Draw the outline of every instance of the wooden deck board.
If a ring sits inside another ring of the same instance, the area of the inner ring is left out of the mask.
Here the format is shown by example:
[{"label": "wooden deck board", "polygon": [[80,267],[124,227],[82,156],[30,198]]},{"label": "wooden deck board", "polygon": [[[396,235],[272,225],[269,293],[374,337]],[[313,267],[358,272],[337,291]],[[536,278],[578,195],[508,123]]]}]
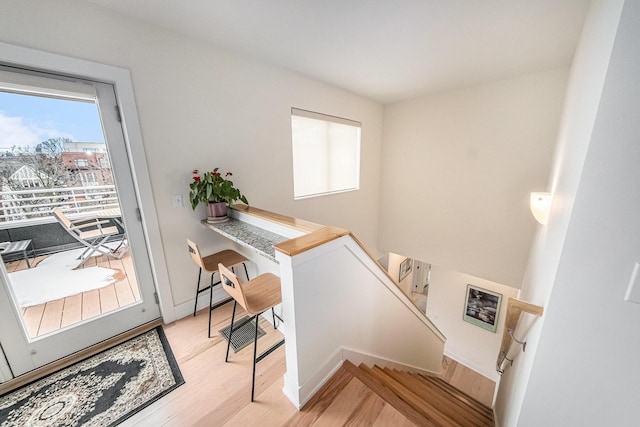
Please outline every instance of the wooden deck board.
[{"label": "wooden deck board", "polygon": [[108,286],[98,289],[100,297],[100,313],[106,313],[113,310],[119,308],[118,300],[116,294],[115,286],[113,284]]},{"label": "wooden deck board", "polygon": [[26,325],[27,331],[30,337],[37,337],[45,306],[44,303],[36,306],[26,307],[23,317]]},{"label": "wooden deck board", "polygon": [[121,259],[125,274],[130,284],[131,290],[136,301],[140,301],[141,297],[134,268],[133,263],[130,256],[126,256]]},{"label": "wooden deck board", "polygon": [[98,315],[101,314],[100,309],[100,297],[99,290],[97,289],[92,291],[84,292],[83,294],[82,319],[85,320]]},{"label": "wooden deck board", "polygon": [[46,302],[44,311],[38,332],[38,336],[60,329],[60,326],[62,318],[62,313],[64,305],[64,299],[60,299],[53,301]]},{"label": "wooden deck board", "polygon": [[64,304],[62,316],[61,328],[80,322],[82,319],[82,301],[83,297],[82,294],[77,294],[64,299]]},{"label": "wooden deck board", "polygon": [[[115,270],[114,278],[116,282],[106,287],[63,298],[54,304],[48,303],[27,307],[21,307],[19,311],[23,317],[29,337],[35,337],[72,325],[81,321],[133,303],[140,300],[133,264],[130,258],[130,254],[126,254],[120,261],[106,256],[94,257],[87,261],[81,268],[88,268],[98,266]],[[4,263],[8,273],[27,269],[26,262],[21,260]],[[30,261],[34,269],[38,264],[48,256],[37,256],[34,261]]]}]

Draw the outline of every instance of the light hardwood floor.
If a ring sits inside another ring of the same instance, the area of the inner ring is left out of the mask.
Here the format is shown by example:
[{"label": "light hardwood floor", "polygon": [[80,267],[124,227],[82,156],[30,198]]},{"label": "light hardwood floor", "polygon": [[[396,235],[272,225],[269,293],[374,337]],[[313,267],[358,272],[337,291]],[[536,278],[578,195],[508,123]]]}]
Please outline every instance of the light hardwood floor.
[{"label": "light hardwood floor", "polygon": [[[229,364],[223,361],[227,343],[216,332],[229,324],[232,307],[231,303],[213,311],[212,338],[207,338],[207,309],[199,311],[196,317],[189,316],[163,327],[186,383],[136,414],[122,425],[129,426],[258,426],[284,426],[298,412],[282,392],[285,368],[285,346],[280,347],[257,365],[256,402],[250,403],[252,344],[235,354],[231,351]],[[328,423],[319,425],[333,425],[330,420],[340,419],[357,404],[380,409],[373,425],[411,425],[397,411],[362,388],[362,384],[356,379],[341,399],[336,400],[322,417]],[[481,376],[473,371],[447,358],[444,379],[461,389],[463,384],[476,384]],[[267,334],[259,340],[258,352],[278,341],[283,336],[262,318],[260,324]],[[494,389],[472,386],[473,396],[490,405]],[[239,306],[237,318],[245,315]],[[357,393],[356,399],[350,392]]]},{"label": "light hardwood floor", "polygon": [[[103,255],[99,257],[92,257],[80,268],[87,268],[97,266],[116,270],[115,278],[116,282],[108,286],[68,297],[29,307],[24,307],[20,309],[29,334],[32,338],[46,334],[130,304],[140,300],[140,295],[130,254],[126,253],[121,259],[114,259]],[[25,260],[20,260],[4,264],[8,273],[28,269]],[[40,256],[30,263],[34,269],[47,256]]]},{"label": "light hardwood floor", "polygon": [[[183,385],[127,420],[123,426],[252,426],[281,426],[297,411],[282,392],[285,369],[285,353],[283,345],[257,364],[255,402],[250,403],[251,376],[253,349],[252,344],[234,354],[231,349],[228,363],[224,362],[226,341],[216,332],[229,324],[233,304],[229,303],[213,311],[212,338],[207,338],[207,309],[199,311],[196,317],[189,316],[163,327],[185,380]],[[261,318],[260,326],[267,334],[258,340],[258,352],[263,351],[282,338],[281,333],[273,328],[266,320]],[[236,315],[237,319],[246,315],[239,306]]]}]

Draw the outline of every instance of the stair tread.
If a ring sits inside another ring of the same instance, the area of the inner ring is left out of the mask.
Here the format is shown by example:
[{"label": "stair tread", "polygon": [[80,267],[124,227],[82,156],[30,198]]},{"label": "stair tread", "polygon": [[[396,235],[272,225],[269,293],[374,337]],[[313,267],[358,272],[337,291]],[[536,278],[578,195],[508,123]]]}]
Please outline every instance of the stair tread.
[{"label": "stair tread", "polygon": [[493,413],[492,409],[463,391],[456,388],[442,379],[440,378],[419,374],[414,375],[422,381],[425,381],[438,387],[452,394],[456,398],[465,403],[476,408],[480,411],[484,412],[493,418]]},{"label": "stair tread", "polygon": [[402,384],[424,399],[429,401],[447,416],[454,419],[462,426],[476,427],[477,426],[493,426],[493,417],[487,413],[465,403],[457,398],[450,392],[444,390],[433,384],[424,381],[416,375],[411,373],[384,368],[383,370]]},{"label": "stair tread", "polygon": [[427,419],[439,426],[457,426],[456,420],[451,417],[447,414],[442,413],[432,402],[426,401],[413,391],[402,384],[386,373],[378,366],[374,366],[371,370],[372,374],[378,378],[381,382],[395,393],[402,400],[410,405],[419,412]]},{"label": "stair tread", "polygon": [[427,418],[421,413],[399,397],[394,392],[379,381],[370,368],[360,364],[359,368],[346,360],[343,366],[378,395],[406,417],[417,425],[438,427],[436,426],[440,425]]},{"label": "stair tread", "polygon": [[[330,419],[343,425],[378,425],[381,420],[377,418],[382,413],[391,414],[390,410],[403,417],[404,422],[429,427],[475,427],[494,426],[492,411],[481,403],[440,379],[420,374],[375,366],[370,368],[363,364],[357,367],[347,360],[305,406],[302,410],[290,418],[285,425],[290,426],[310,426]],[[347,417],[340,420],[336,418],[337,413]],[[389,409],[383,411],[386,404]]]}]

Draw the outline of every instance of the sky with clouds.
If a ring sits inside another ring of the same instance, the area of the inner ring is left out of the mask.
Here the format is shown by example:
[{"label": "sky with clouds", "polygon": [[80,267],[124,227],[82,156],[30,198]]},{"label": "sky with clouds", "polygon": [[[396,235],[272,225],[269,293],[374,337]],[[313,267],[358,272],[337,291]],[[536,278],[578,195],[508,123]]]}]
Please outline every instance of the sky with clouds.
[{"label": "sky with clouds", "polygon": [[66,137],[76,142],[104,142],[97,106],[91,103],[48,98],[0,92],[0,150],[9,149],[14,146],[22,147],[33,146],[50,138]]}]

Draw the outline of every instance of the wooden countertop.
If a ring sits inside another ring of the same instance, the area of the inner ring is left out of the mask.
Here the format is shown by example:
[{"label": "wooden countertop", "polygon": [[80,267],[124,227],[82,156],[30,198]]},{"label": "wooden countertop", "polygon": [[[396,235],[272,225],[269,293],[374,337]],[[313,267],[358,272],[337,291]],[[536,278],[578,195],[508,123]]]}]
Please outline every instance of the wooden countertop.
[{"label": "wooden countertop", "polygon": [[326,226],[308,221],[283,215],[264,210],[251,206],[241,204],[237,204],[232,207],[236,211],[241,212],[272,222],[307,233],[313,232],[326,227]]}]

